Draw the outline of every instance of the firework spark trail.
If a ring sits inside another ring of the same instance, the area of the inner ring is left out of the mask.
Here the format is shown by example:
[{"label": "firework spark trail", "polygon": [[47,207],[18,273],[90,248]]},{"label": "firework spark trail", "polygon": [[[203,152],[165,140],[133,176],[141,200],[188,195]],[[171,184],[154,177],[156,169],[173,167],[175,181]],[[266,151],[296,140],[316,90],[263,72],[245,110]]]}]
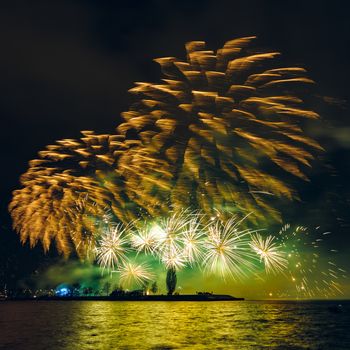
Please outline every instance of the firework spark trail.
[{"label": "firework spark trail", "polygon": [[[328,298],[341,294],[341,288],[340,279],[347,277],[341,271],[333,261],[324,262],[318,251],[323,240],[324,233],[320,235],[317,230],[321,227],[318,226],[315,231],[311,234],[307,228],[303,226],[292,227],[289,223],[281,228],[278,235],[286,252],[288,252],[288,261],[287,268],[298,297],[305,297],[310,298],[320,296]],[[331,232],[325,232],[327,236]],[[312,239],[316,234],[317,238]],[[323,275],[320,279],[319,274]]]},{"label": "firework spark trail", "polygon": [[155,240],[154,250],[167,268],[173,268],[177,270],[188,264],[191,265],[199,264],[204,255],[203,248],[205,233],[205,225],[203,222],[203,214],[198,211],[192,211],[188,210],[175,211],[170,217],[161,220],[151,228],[150,233]]}]

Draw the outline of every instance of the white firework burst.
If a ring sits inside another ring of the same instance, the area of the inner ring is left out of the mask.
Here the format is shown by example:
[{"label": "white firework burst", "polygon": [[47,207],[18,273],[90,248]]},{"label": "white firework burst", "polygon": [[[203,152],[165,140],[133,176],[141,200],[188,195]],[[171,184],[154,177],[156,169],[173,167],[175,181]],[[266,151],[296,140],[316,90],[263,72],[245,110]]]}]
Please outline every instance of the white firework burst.
[{"label": "white firework burst", "polygon": [[100,238],[97,242],[97,246],[95,249],[97,262],[103,269],[107,269],[112,270],[117,266],[126,261],[127,257],[126,255],[128,252],[126,233],[127,229],[123,225],[119,224],[112,228],[107,228],[103,233]]},{"label": "white firework burst", "polygon": [[198,215],[194,215],[192,219],[188,223],[187,228],[182,234],[181,238],[183,245],[183,254],[187,261],[191,264],[197,263],[202,260],[204,256],[204,251],[203,253],[204,245],[205,229]]},{"label": "white firework burst", "polygon": [[161,260],[167,269],[171,269],[172,268],[176,270],[178,270],[182,268],[186,265],[186,259],[182,253],[178,251],[171,249],[163,253],[161,257]]},{"label": "white firework burst", "polygon": [[161,255],[168,254],[171,252],[180,252],[182,249],[182,236],[184,232],[191,219],[191,217],[187,211],[179,211],[181,212],[176,212],[171,216],[160,221],[159,225],[155,225],[151,230],[155,236],[157,242],[156,247]]},{"label": "white firework burst", "polygon": [[136,253],[140,253],[142,252],[146,254],[150,254],[154,255],[155,253],[157,242],[157,237],[154,231],[155,230],[150,230],[146,228],[143,228],[139,229],[130,235],[131,246],[138,252]]},{"label": "white firework burst", "polygon": [[240,226],[244,219],[238,220],[234,217],[233,217],[224,222],[216,218],[208,228],[208,236],[205,240],[204,246],[205,244],[206,253],[202,263],[205,270],[210,272],[219,274],[223,278],[229,276],[235,279],[239,278],[245,275],[245,270],[252,270],[254,267],[254,256],[251,251],[250,244],[250,238],[253,231],[246,229],[240,229]]},{"label": "white firework burst", "polygon": [[275,242],[274,241],[275,237],[270,235],[265,238],[260,234],[256,234],[252,235],[251,246],[254,252],[258,255],[260,259],[264,264],[266,272],[275,274],[279,272],[283,272],[287,268],[288,262],[286,256],[286,254],[282,251],[282,247]]},{"label": "white firework burst", "polygon": [[138,264],[133,262],[126,262],[119,266],[117,271],[120,275],[120,282],[123,286],[128,287],[132,286],[134,284],[141,286],[145,284],[145,282],[152,280],[154,276],[150,269],[150,268],[147,264],[143,263]]}]

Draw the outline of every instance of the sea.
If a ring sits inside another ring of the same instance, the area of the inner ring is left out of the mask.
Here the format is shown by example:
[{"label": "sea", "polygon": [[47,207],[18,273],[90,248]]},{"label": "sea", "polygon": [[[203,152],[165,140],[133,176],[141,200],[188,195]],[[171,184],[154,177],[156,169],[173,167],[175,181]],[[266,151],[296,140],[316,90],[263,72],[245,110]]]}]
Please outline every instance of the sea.
[{"label": "sea", "polygon": [[325,350],[350,349],[350,301],[252,301],[175,302],[123,301],[0,301],[0,349],[75,349],[79,350],[92,349],[138,349],[166,350],[175,349],[277,349],[281,350],[302,349],[318,349]]}]

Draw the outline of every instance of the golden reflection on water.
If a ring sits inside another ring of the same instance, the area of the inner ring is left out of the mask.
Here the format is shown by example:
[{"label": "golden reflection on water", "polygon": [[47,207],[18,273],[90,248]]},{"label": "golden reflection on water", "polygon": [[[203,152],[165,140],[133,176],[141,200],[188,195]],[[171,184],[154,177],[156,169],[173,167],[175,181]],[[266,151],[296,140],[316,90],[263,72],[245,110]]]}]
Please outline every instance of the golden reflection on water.
[{"label": "golden reflection on water", "polygon": [[0,304],[0,328],[3,335],[0,339],[0,348],[17,349],[144,349],[271,349],[337,349],[337,341],[350,341],[343,339],[350,324],[348,312],[338,316],[330,315],[327,303],[283,303],[261,302],[88,302],[12,302]]},{"label": "golden reflection on water", "polygon": [[297,331],[298,322],[285,322],[283,312],[278,305],[258,303],[251,304],[236,302],[193,303],[189,302],[153,302],[145,303],[121,302],[117,303],[107,302],[103,303],[80,303],[80,311],[74,314],[73,324],[80,325],[73,337],[78,344],[84,349],[109,348],[116,347],[120,349],[190,349],[231,348],[240,349],[244,347],[265,344],[274,345],[266,342],[273,334],[277,339],[276,345],[285,339],[287,339]]}]

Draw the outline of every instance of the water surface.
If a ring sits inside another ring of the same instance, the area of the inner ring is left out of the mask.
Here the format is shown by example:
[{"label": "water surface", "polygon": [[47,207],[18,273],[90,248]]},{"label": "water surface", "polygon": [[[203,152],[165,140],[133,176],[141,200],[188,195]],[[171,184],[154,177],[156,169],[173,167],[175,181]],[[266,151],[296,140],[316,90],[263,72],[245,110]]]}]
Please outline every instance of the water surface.
[{"label": "water surface", "polygon": [[298,349],[320,349],[324,350],[350,349],[350,302],[342,302],[342,313],[334,313],[329,310],[330,306],[339,304],[339,302],[256,302],[252,301],[236,302],[140,302],[78,301],[24,301],[20,302],[0,302],[0,349],[7,349],[138,349],[240,349],[277,349],[281,350]]}]

